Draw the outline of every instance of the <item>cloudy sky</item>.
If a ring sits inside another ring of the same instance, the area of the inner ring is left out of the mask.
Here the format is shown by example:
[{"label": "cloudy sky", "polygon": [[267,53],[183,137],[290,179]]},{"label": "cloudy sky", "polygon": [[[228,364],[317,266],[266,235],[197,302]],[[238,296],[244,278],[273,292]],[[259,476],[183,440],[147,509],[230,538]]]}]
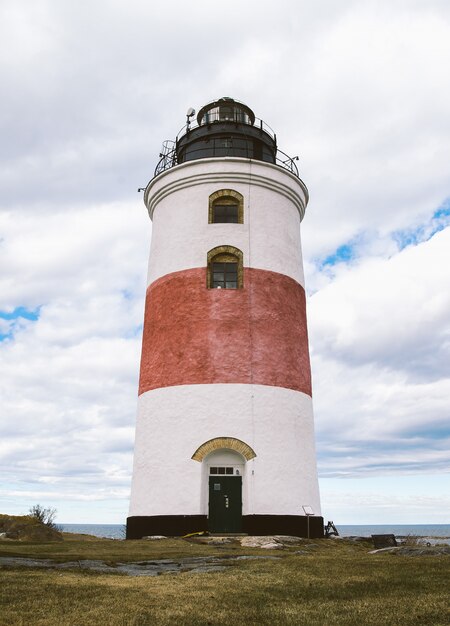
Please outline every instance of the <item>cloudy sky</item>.
[{"label": "cloudy sky", "polygon": [[58,522],[123,523],[128,509],[145,284],[151,225],[137,188],[146,185],[152,175],[163,139],[173,139],[184,123],[186,110],[227,95],[245,102],[276,131],[281,150],[299,157],[300,174],[312,195],[302,227],[314,389],[318,458],[324,518],[340,523],[450,523],[450,79],[450,3],[446,0],[230,0],[226,3],[128,0],[2,0],[0,7],[0,79],[1,83],[0,202],[0,511],[23,515],[35,503],[58,508]]}]

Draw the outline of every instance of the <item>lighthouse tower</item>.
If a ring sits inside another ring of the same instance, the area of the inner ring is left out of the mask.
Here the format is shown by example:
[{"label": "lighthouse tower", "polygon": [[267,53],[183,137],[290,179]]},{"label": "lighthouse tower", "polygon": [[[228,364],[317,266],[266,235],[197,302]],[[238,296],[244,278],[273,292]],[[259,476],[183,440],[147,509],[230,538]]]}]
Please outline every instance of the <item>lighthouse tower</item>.
[{"label": "lighthouse tower", "polygon": [[309,196],[293,160],[278,150],[275,133],[247,106],[230,98],[222,98],[201,108],[195,120],[193,108],[188,111],[186,126],[174,142],[165,142],[155,174],[145,190],[145,203],[153,224],[143,336],[130,514],[127,520],[127,539],[149,535],[178,535],[207,530],[213,533],[284,534],[317,537],[323,534],[316,465],[300,225]]}]

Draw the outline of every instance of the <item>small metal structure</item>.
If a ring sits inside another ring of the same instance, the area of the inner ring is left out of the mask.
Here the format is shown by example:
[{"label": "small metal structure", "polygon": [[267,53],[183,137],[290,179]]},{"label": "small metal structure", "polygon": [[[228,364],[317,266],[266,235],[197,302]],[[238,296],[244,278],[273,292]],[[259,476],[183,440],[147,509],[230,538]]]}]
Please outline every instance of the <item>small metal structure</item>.
[{"label": "small metal structure", "polygon": [[379,549],[391,547],[395,547],[398,545],[394,534],[376,534],[371,536],[373,543],[375,549]]},{"label": "small metal structure", "polygon": [[307,518],[307,537],[309,540],[310,536],[310,529],[309,518],[314,515],[314,511],[311,506],[307,505],[303,505],[302,507],[305,515]]},{"label": "small metal structure", "polygon": [[328,521],[326,526],[324,529],[324,533],[327,538],[331,536],[339,536],[339,533],[333,521]]}]

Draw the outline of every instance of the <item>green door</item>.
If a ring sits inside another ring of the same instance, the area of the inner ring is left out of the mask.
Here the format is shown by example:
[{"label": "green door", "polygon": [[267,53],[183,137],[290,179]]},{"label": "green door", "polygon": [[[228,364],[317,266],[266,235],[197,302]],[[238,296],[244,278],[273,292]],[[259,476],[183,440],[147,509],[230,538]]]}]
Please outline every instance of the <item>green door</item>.
[{"label": "green door", "polygon": [[241,529],[242,505],[242,477],[238,476],[209,476],[209,531],[215,533],[239,533]]}]

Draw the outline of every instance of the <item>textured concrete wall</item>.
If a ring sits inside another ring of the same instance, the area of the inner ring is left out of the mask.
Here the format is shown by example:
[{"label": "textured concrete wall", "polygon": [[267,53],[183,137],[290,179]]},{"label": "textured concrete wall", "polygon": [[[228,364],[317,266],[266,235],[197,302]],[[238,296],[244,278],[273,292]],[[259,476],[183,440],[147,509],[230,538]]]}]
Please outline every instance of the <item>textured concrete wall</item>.
[{"label": "textured concrete wall", "polygon": [[303,288],[293,279],[277,273],[246,268],[244,272],[244,288],[234,290],[206,288],[206,267],[171,274],[153,283],[148,290],[144,326],[140,384],[140,393],[159,387],[175,385],[207,383],[236,383],[263,384],[291,388],[311,395],[311,380],[306,323],[305,294]]},{"label": "textured concrete wall", "polygon": [[239,438],[250,446],[258,456],[245,463],[243,478],[243,514],[303,515],[302,505],[311,505],[316,514],[320,514],[320,507],[314,444],[312,402],[310,396],[293,390],[259,385],[219,384],[205,385],[201,384],[162,388],[146,392],[139,399],[139,417],[137,426],[130,516],[161,515],[190,515],[207,514],[206,479],[202,472],[205,465],[190,458],[204,441],[222,436]]},{"label": "textured concrete wall", "polygon": [[[177,167],[156,178],[152,184],[149,201],[153,219],[152,238],[148,278],[148,284],[169,273],[206,266],[206,251],[221,245],[231,245],[243,251],[245,267],[259,268],[284,274],[304,285],[300,236],[301,203],[305,202],[303,190],[298,180],[283,170],[270,164],[236,159],[220,159],[220,164],[216,158],[212,164],[206,159]],[[244,196],[244,224],[208,224],[209,195],[223,188],[232,188]]]}]

